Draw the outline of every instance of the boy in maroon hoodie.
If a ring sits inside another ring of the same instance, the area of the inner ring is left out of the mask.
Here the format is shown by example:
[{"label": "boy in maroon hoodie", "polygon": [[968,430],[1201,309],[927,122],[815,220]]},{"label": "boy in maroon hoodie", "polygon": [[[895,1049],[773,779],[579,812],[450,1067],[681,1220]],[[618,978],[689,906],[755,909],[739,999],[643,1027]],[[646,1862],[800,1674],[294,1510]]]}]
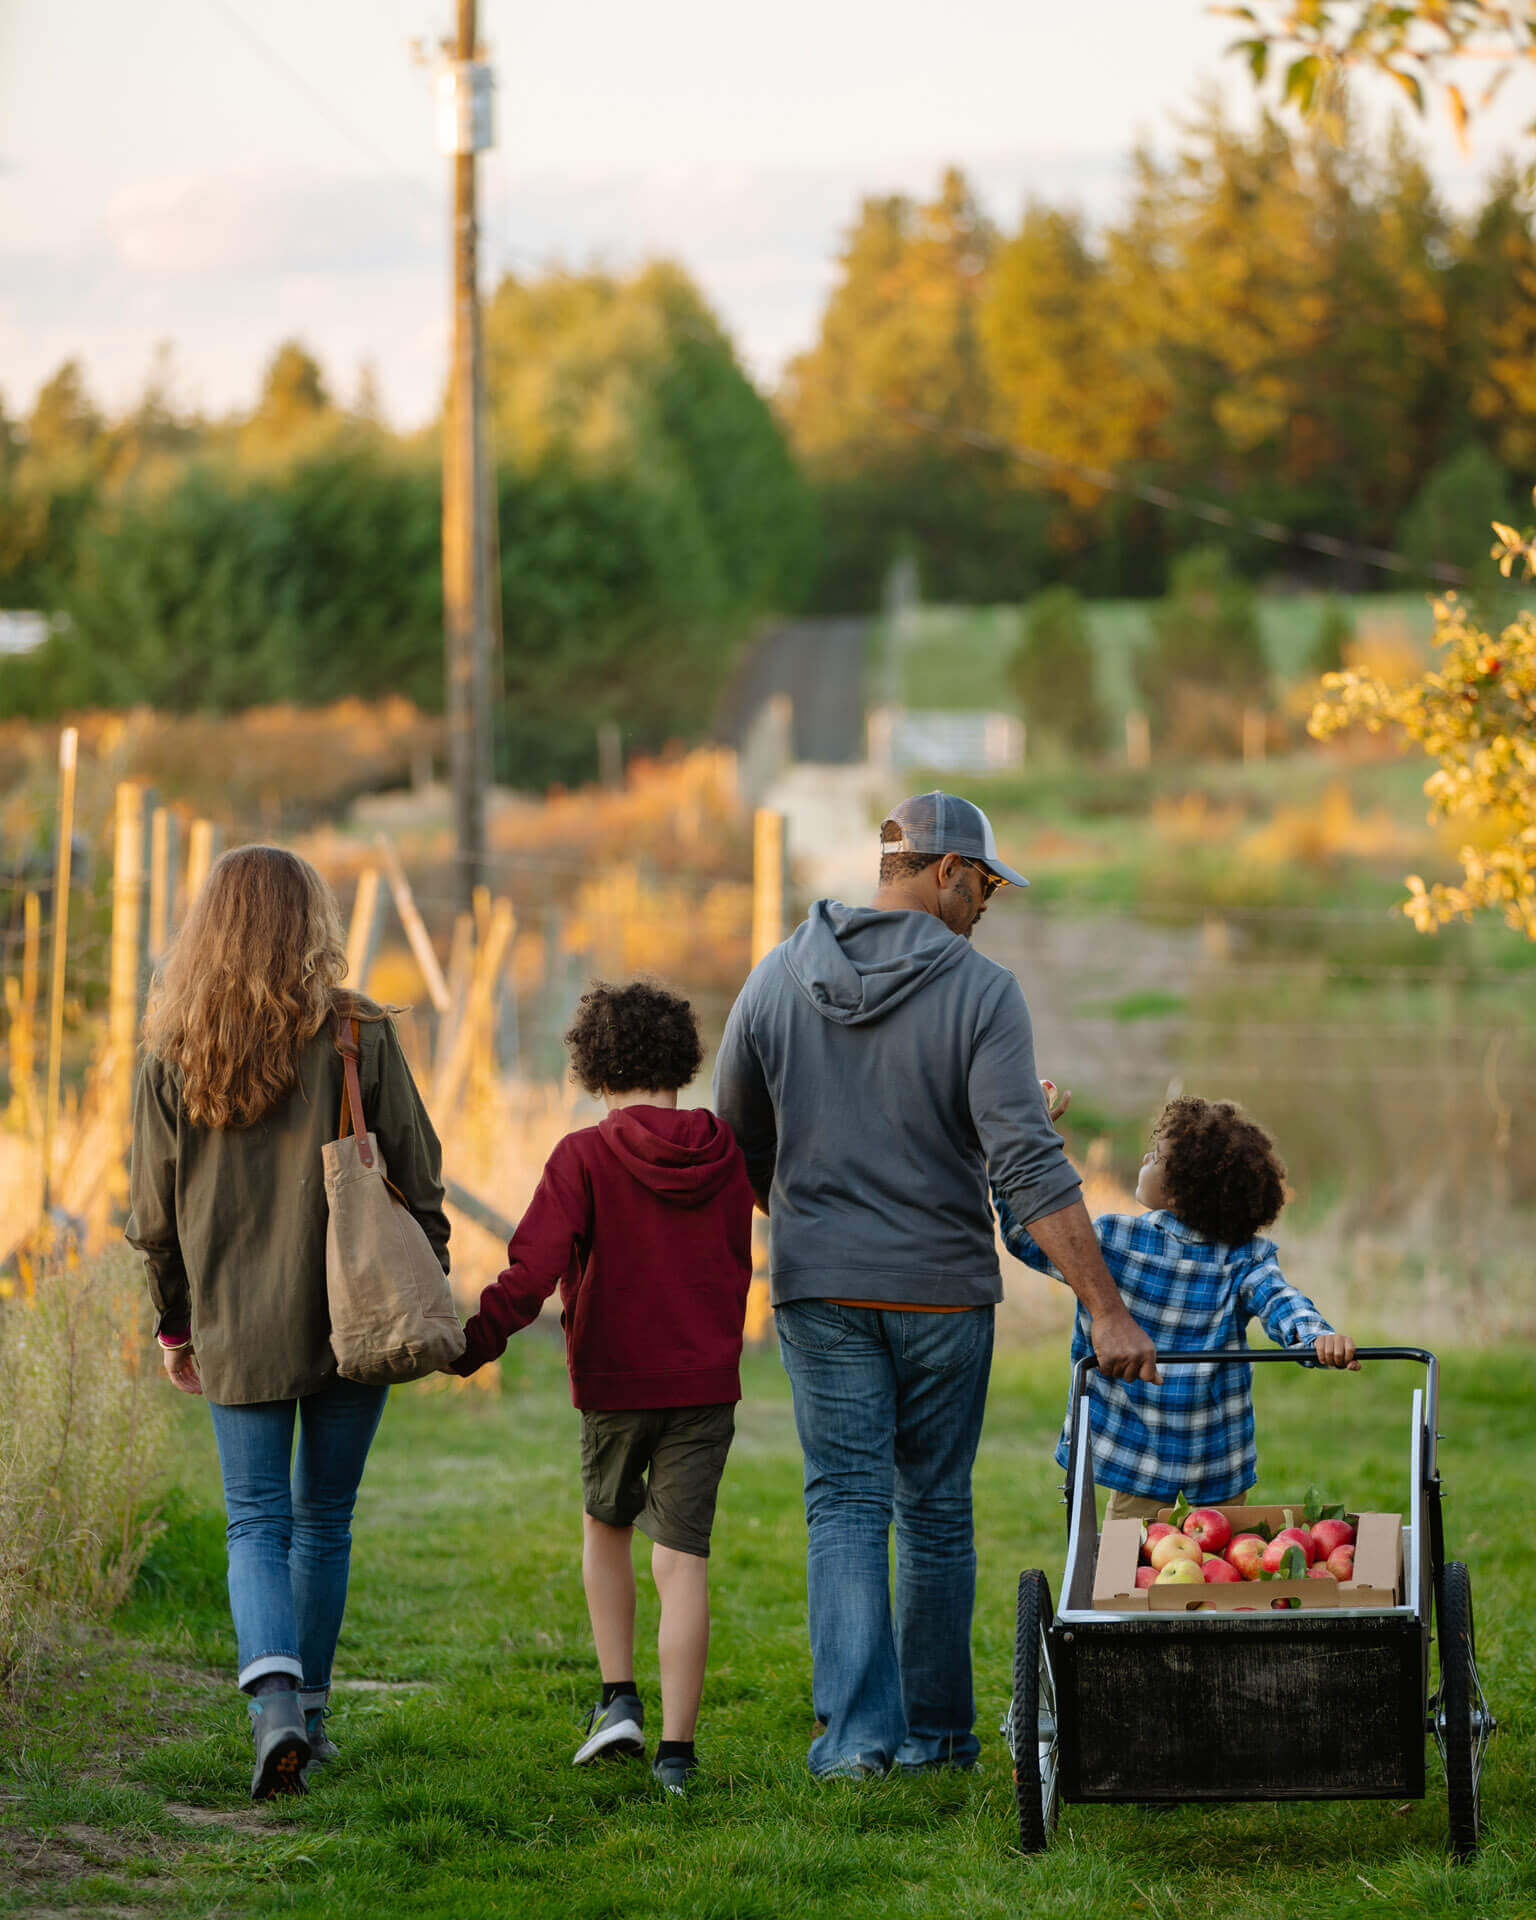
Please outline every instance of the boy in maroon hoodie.
[{"label": "boy in maroon hoodie", "polygon": [[677,1109],[677,1092],[695,1077],[703,1052],[689,1003],[649,983],[597,985],[584,996],[566,1040],[573,1078],[609,1107],[602,1124],[575,1131],[557,1145],[509,1248],[509,1265],[483,1293],[455,1371],[467,1375],[504,1352],[510,1334],[531,1323],[559,1284],[573,1401],[580,1411],[584,1508],[583,1577],[603,1684],[573,1764],[644,1752],[643,1708],[633,1675],[635,1584],[630,1542],[636,1524],[653,1542],[652,1569],[661,1605],[658,1648],[664,1727],[652,1770],[663,1787],[682,1793],[696,1766],[694,1738],[709,1638],[707,1558],[718,1485],[733,1435],[751,1254],[752,1193],[733,1133],[707,1109]]}]

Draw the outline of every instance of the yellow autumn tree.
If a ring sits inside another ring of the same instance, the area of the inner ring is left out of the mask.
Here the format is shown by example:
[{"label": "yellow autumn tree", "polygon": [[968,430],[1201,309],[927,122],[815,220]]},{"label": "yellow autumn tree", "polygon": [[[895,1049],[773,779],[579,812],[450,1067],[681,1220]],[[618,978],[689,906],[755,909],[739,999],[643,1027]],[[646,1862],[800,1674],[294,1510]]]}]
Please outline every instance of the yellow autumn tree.
[{"label": "yellow autumn tree", "polygon": [[[1359,672],[1327,674],[1309,729],[1324,740],[1352,726],[1396,734],[1417,745],[1438,764],[1424,784],[1434,816],[1468,823],[1468,840],[1459,853],[1464,877],[1459,885],[1426,885],[1421,876],[1409,874],[1403,910],[1420,932],[1434,932],[1447,923],[1489,909],[1500,911],[1509,926],[1536,941],[1536,613],[1524,609],[1494,636],[1455,595],[1436,603],[1437,666],[1420,680],[1401,687]],[[1522,569],[1526,580],[1536,576],[1536,537],[1495,522],[1493,555],[1506,579]]]}]

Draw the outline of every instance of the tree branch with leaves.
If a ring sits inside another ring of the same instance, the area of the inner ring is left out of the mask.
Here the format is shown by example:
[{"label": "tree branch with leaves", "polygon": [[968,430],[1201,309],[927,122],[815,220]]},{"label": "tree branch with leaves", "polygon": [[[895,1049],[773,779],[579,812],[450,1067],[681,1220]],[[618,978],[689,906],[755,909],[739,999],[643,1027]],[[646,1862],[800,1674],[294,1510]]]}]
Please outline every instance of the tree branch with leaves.
[{"label": "tree branch with leaves", "polygon": [[[1420,875],[1409,875],[1403,910],[1422,933],[1486,909],[1499,910],[1510,927],[1536,941],[1536,613],[1523,609],[1494,637],[1456,596],[1450,594],[1435,604],[1438,667],[1410,685],[1395,687],[1374,676],[1357,672],[1326,674],[1308,729],[1323,740],[1358,724],[1373,732],[1398,731],[1439,764],[1424,786],[1433,817],[1472,822],[1493,845],[1465,844],[1459,851],[1464,877],[1459,885],[1426,884]],[[1536,577],[1536,536],[1496,522],[1493,555],[1507,579],[1520,569],[1527,580]]]},{"label": "tree branch with leaves", "polygon": [[[1484,0],[1416,0],[1407,6],[1386,0],[1257,0],[1251,5],[1215,5],[1210,11],[1238,21],[1244,33],[1231,49],[1246,57],[1257,83],[1278,82],[1284,101],[1307,111],[1326,98],[1349,70],[1381,73],[1397,85],[1420,114],[1437,94],[1443,101],[1458,136],[1464,140],[1473,115],[1489,106],[1514,72],[1536,63],[1536,8],[1529,4],[1489,4]],[[1482,69],[1476,90],[1465,85],[1469,64]]]}]

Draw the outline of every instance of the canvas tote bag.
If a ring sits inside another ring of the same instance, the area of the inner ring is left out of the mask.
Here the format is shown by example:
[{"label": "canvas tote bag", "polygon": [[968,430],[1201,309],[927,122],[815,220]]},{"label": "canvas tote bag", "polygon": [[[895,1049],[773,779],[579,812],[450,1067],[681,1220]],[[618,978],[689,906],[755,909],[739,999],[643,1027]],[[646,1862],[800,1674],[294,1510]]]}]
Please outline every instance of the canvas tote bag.
[{"label": "canvas tote bag", "polygon": [[465,1339],[443,1269],[421,1226],[390,1182],[375,1136],[367,1131],[360,1088],[358,1022],[333,1019],[335,1044],[344,1061],[344,1086],[337,1139],[321,1148],[329,1213],[326,1241],[326,1272],[332,1347],[341,1376],[367,1385],[415,1381],[442,1368],[464,1353]]}]

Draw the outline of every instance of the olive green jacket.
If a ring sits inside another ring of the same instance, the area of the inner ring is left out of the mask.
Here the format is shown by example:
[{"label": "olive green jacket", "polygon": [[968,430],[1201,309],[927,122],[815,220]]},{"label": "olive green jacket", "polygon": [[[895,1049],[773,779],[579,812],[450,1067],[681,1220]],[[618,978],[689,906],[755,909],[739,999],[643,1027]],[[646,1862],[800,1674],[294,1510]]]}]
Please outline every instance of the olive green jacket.
[{"label": "olive green jacket", "polygon": [[[342,1063],[327,1025],[301,1049],[295,1088],[253,1126],[223,1129],[194,1125],[182,1109],[179,1070],[148,1054],[142,1063],[135,1086],[127,1240],[145,1255],[149,1288],[162,1331],[178,1334],[189,1327],[204,1391],[214,1403],[245,1404],[295,1398],[316,1390],[334,1376],[325,1270],[327,1210],[321,1147],[336,1136],[343,1085]],[[442,1208],[441,1149],[390,1020],[364,1018],[360,1023],[360,1079],[367,1125],[377,1138],[387,1171],[448,1271],[449,1224]]]}]

